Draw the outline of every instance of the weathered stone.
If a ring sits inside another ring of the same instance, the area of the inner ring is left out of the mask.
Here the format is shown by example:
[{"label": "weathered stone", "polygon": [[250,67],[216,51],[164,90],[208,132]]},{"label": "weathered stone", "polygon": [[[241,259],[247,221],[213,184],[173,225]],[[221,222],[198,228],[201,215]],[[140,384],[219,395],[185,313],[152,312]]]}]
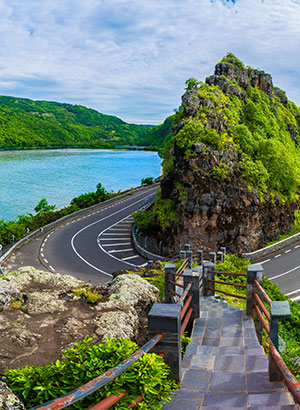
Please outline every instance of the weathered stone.
[{"label": "weathered stone", "polygon": [[18,398],[18,397],[14,395],[12,391],[9,388],[5,382],[0,381],[0,409],[3,410],[26,410],[24,406]]},{"label": "weathered stone", "polygon": [[191,91],[186,91],[182,97],[182,104],[184,108],[184,112],[186,116],[194,115],[197,110],[199,107],[200,102],[197,90],[189,90]]},{"label": "weathered stone", "polygon": [[132,338],[136,335],[136,331],[138,328],[139,319],[136,311],[132,307],[128,306],[127,307],[123,306],[126,311],[119,310],[115,310],[115,309],[112,303],[109,307],[114,310],[100,314],[94,322],[97,327],[95,332],[99,338],[103,341],[109,337],[114,338],[127,337]]},{"label": "weathered stone", "polygon": [[22,296],[17,290],[11,288],[5,287],[0,287],[0,311],[1,311],[11,304],[13,302],[23,297]]},{"label": "weathered stone", "polygon": [[273,90],[273,85],[272,78],[270,74],[266,73],[262,70],[253,69],[249,68],[248,73],[250,80],[251,85],[258,88],[262,91],[269,96],[272,96]]}]

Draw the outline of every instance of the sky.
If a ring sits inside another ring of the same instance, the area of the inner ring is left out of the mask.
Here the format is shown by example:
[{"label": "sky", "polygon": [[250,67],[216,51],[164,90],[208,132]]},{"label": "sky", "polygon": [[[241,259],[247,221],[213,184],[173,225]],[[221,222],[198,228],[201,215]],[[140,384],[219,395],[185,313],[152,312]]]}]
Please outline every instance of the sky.
[{"label": "sky", "polygon": [[80,104],[107,114],[115,115],[130,123],[159,124],[181,104],[181,99],[187,78],[194,77],[202,81],[214,72],[214,67],[228,52],[232,52],[246,65],[262,69],[272,75],[274,84],[287,92],[288,98],[300,106],[300,0],[92,0],[0,0],[0,94],[27,98]]}]

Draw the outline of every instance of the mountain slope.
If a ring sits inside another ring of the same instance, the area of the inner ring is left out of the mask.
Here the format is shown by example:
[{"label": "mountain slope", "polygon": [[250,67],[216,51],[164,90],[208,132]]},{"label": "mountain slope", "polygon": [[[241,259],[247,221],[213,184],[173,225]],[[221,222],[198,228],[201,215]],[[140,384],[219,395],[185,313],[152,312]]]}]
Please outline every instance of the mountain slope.
[{"label": "mountain slope", "polygon": [[142,125],[128,124],[117,117],[103,114],[96,111],[79,105],[63,104],[54,102],[42,101],[35,101],[27,99],[10,97],[0,96],[0,148],[52,147],[57,146],[106,146],[111,147],[122,144],[131,145],[141,145],[142,138],[146,137],[152,127]]}]

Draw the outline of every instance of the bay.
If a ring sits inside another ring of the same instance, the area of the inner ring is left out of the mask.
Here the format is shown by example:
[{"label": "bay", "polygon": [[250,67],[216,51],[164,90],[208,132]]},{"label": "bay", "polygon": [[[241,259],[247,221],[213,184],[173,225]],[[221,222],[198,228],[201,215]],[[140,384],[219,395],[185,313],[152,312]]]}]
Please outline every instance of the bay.
[{"label": "bay", "polygon": [[34,213],[34,208],[42,198],[46,198],[50,204],[55,204],[57,209],[69,204],[72,198],[80,194],[96,190],[96,185],[100,182],[108,192],[113,192],[139,186],[142,178],[149,177],[157,178],[160,174],[161,159],[156,152],[143,151],[102,150],[64,149],[51,150],[5,151],[0,152],[0,219],[9,220],[14,220],[19,214]]}]

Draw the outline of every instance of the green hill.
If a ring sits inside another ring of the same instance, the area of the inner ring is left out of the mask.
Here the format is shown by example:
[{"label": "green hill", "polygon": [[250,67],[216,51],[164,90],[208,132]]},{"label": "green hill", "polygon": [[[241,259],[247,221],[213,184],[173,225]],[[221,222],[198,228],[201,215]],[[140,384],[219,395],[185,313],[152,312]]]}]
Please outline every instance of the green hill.
[{"label": "green hill", "polygon": [[142,141],[153,127],[152,126],[129,124],[114,116],[106,115],[79,105],[66,104],[44,101],[34,101],[28,99],[0,96],[0,149],[39,147],[60,147],[67,146],[90,147],[113,147],[117,145],[142,145]]}]

